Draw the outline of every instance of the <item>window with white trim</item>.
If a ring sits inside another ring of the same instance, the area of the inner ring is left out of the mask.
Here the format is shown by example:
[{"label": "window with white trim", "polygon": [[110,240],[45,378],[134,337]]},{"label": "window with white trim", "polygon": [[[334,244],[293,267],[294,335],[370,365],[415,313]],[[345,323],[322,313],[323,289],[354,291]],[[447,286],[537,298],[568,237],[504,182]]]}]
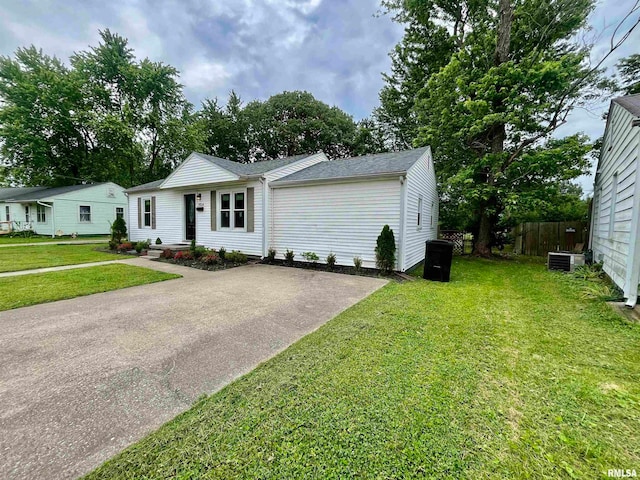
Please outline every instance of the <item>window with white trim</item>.
[{"label": "window with white trim", "polygon": [[418,196],[417,222],[417,226],[420,227],[422,226],[423,199],[422,196]]},{"label": "window with white trim", "polygon": [[617,201],[618,177],[618,173],[614,173],[612,180],[610,199],[609,227],[609,238],[613,238],[615,222],[615,213]]},{"label": "window with white trim", "polygon": [[433,226],[433,220],[435,213],[435,202],[432,201],[431,208],[430,225],[432,228]]},{"label": "window with white trim", "polygon": [[80,223],[91,223],[91,207],[86,205],[82,205],[80,206],[79,207],[79,219]]},{"label": "window with white trim", "polygon": [[30,209],[29,205],[25,205],[24,209],[25,213],[25,219],[26,223],[29,223],[31,220],[30,213]]},{"label": "window with white trim", "polygon": [[142,199],[143,205],[143,227],[152,227],[152,202],[150,197]]},{"label": "window with white trim", "polygon": [[7,206],[5,206],[5,218],[8,223],[11,220],[10,215],[10,208],[7,204]]},{"label": "window with white trim", "polygon": [[219,224],[221,229],[244,229],[246,226],[246,193],[245,189],[240,191],[220,192],[219,197]]},{"label": "window with white trim", "polygon": [[37,222],[40,223],[46,223],[46,209],[43,205],[37,204]]},{"label": "window with white trim", "polygon": [[116,219],[120,218],[124,218],[124,207],[115,207],[115,215]]}]

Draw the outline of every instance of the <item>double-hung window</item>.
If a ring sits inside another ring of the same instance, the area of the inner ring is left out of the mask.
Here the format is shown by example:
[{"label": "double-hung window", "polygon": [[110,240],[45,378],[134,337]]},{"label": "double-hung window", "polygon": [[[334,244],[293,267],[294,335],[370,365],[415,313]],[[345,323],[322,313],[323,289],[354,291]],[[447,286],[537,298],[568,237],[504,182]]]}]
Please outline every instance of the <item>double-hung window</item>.
[{"label": "double-hung window", "polygon": [[423,204],[423,199],[421,195],[418,198],[417,219],[417,225],[419,229],[422,225]]},{"label": "double-hung window", "polygon": [[37,222],[40,223],[46,223],[46,209],[43,205],[37,204]]},{"label": "double-hung window", "polygon": [[115,214],[116,218],[124,218],[124,207],[116,207],[115,210]]},{"label": "double-hung window", "polygon": [[227,229],[244,229],[246,225],[245,217],[246,219],[246,194],[244,190],[240,191],[224,192],[220,193],[220,206],[219,210],[220,220],[220,228]]},{"label": "double-hung window", "polygon": [[29,205],[25,205],[24,209],[25,213],[25,221],[26,223],[30,223],[31,220],[30,209]]},{"label": "double-hung window", "polygon": [[8,223],[11,220],[10,215],[10,208],[7,204],[7,206],[5,206],[5,218]]},{"label": "double-hung window", "polygon": [[82,205],[80,206],[79,207],[79,219],[80,223],[91,223],[91,206]]},{"label": "double-hung window", "polygon": [[143,201],[143,226],[146,227],[151,227],[152,225],[152,203],[151,198],[144,198]]}]

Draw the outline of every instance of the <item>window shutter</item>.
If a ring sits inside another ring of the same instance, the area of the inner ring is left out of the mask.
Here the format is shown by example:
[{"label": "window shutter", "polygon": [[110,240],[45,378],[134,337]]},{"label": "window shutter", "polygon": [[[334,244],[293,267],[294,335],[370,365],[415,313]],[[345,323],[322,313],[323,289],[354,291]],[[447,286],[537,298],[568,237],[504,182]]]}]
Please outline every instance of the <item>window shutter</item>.
[{"label": "window shutter", "polygon": [[214,231],[217,229],[217,214],[216,195],[216,191],[211,191],[211,230]]},{"label": "window shutter", "polygon": [[152,229],[156,229],[156,197],[152,195],[151,200],[151,227]]},{"label": "window shutter", "polygon": [[254,189],[254,187],[247,188],[247,204],[246,206],[247,220],[246,224],[247,228],[247,232],[254,232]]},{"label": "window shutter", "polygon": [[137,200],[138,216],[138,229],[141,229],[142,227],[142,214],[143,216],[142,207],[142,198],[140,197],[139,196]]}]

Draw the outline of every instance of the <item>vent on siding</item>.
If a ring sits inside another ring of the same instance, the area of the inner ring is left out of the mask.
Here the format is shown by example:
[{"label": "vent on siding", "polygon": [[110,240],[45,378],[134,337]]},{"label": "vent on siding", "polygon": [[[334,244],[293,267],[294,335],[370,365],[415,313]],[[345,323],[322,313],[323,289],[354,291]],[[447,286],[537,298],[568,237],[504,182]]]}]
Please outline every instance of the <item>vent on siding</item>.
[{"label": "vent on siding", "polygon": [[107,193],[107,197],[110,198],[115,198],[115,189],[113,187],[109,187]]}]

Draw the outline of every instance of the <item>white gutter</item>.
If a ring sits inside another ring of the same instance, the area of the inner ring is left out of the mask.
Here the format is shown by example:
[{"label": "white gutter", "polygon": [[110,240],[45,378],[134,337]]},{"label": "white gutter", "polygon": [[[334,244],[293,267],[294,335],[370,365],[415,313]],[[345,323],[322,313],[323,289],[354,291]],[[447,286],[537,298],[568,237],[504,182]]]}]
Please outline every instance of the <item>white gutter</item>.
[{"label": "white gutter", "polygon": [[352,175],[341,177],[295,180],[275,180],[272,184],[272,188],[282,188],[290,186],[298,186],[308,184],[335,183],[347,183],[357,181],[373,179],[392,178],[398,176],[406,176],[407,170],[402,170],[402,171],[378,173],[376,174],[370,174]]},{"label": "white gutter", "polygon": [[404,246],[405,234],[404,236],[406,217],[405,213],[406,203],[406,175],[402,175],[399,177],[401,193],[400,208],[400,226],[398,236],[398,251],[397,249],[398,256],[397,261],[399,271],[404,271]]},{"label": "white gutter", "polygon": [[263,258],[266,257],[267,251],[267,236],[268,220],[269,216],[267,214],[267,197],[268,183],[265,176],[262,176],[259,180],[262,186],[262,250]]},{"label": "white gutter", "polygon": [[[55,219],[53,207],[53,204],[50,205],[42,202],[38,200],[38,201],[35,202],[39,205],[50,208],[51,209],[52,229],[51,237],[55,239]],[[37,216],[37,210],[36,212],[36,218]]]}]

